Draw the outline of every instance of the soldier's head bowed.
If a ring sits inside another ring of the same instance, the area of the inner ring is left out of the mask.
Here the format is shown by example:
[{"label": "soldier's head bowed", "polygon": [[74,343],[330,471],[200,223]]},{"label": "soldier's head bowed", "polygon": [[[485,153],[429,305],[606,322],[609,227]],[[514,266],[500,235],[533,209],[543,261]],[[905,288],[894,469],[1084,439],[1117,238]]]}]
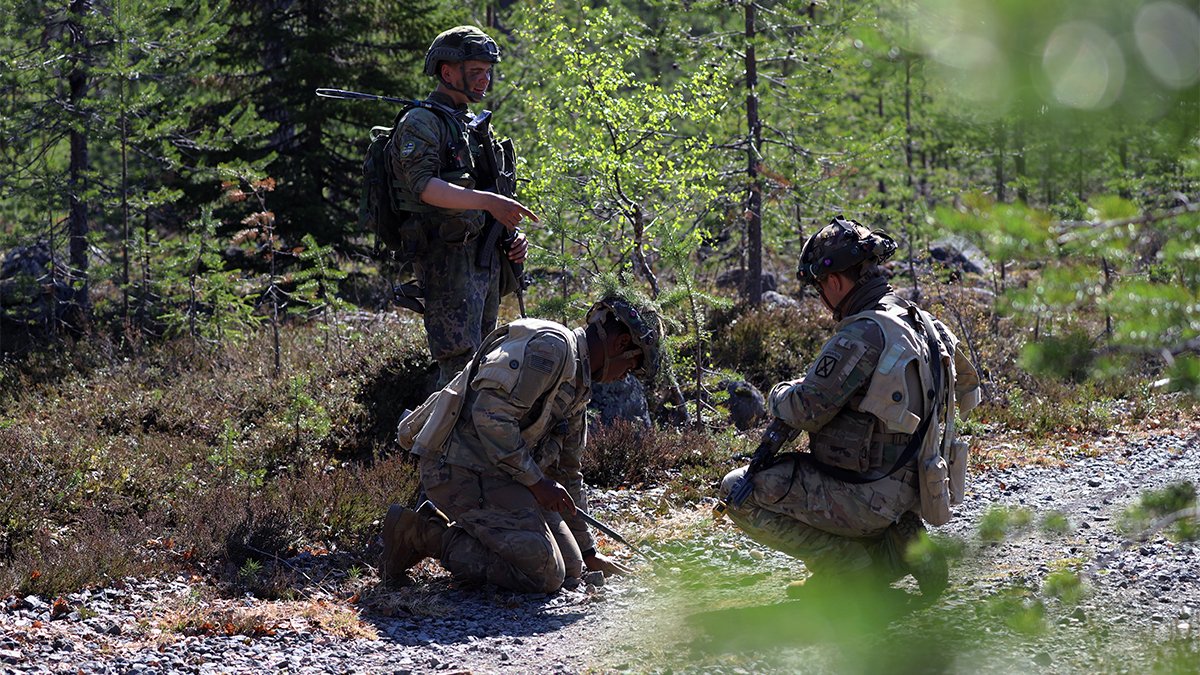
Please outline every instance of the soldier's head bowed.
[{"label": "soldier's head bowed", "polygon": [[596,334],[603,346],[603,362],[592,364],[593,372],[599,372],[598,381],[620,380],[630,371],[648,385],[654,381],[662,364],[664,328],[663,322],[654,310],[647,307],[640,307],[633,301],[611,294],[597,301],[587,313],[588,329]]}]

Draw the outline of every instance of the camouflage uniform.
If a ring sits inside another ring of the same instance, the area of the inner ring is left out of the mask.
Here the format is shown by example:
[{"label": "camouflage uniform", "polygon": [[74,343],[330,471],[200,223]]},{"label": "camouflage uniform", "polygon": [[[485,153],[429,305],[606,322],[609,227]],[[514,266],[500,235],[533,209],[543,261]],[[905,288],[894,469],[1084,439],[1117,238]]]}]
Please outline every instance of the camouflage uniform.
[{"label": "camouflage uniform", "polygon": [[[875,321],[850,315],[902,302],[881,277],[861,283],[842,303],[842,313],[850,317],[827,342],[802,379],[778,383],[769,394],[769,412],[792,427],[807,432],[811,453],[781,455],[773,465],[753,475],[754,492],[740,508],[730,507],[729,517],[756,541],[802,559],[815,574],[823,571],[850,572],[883,566],[885,575],[895,577],[902,564],[895,551],[888,550],[884,533],[906,513],[919,507],[915,458],[893,474],[874,482],[856,483],[840,479],[842,475],[891,469],[912,437],[906,433],[880,433],[887,428],[876,416],[861,409],[866,391],[875,376],[885,349],[889,349],[883,332]],[[955,353],[960,375],[954,385],[967,407],[979,399],[973,395],[978,384],[974,370],[959,351]],[[908,408],[919,420],[925,395],[920,382],[908,377]],[[745,466],[728,474],[722,482],[722,496],[726,497],[746,471]],[[851,449],[846,439],[861,438],[867,445]],[[928,359],[927,349],[922,345],[920,358]],[[937,425],[931,425],[928,433],[938,433]],[[841,465],[830,469],[830,461]]]},{"label": "camouflage uniform", "polygon": [[[482,346],[478,363],[471,362],[469,391],[444,447],[435,450],[417,444],[412,451],[420,456],[421,479],[429,498],[455,523],[442,536],[439,560],[456,578],[470,582],[485,582],[521,592],[554,592],[569,578],[582,575],[584,552],[595,548],[585,523],[578,516],[566,517],[541,508],[528,487],[547,476],[564,486],[579,508],[587,508],[580,462],[586,441],[585,409],[591,393],[591,372],[584,329],[571,330],[551,322],[524,318],[491,334]],[[447,421],[430,419],[427,424],[443,424]],[[525,330],[525,338],[514,336]]]},{"label": "camouflage uniform", "polygon": [[400,210],[414,213],[426,234],[426,245],[414,269],[424,292],[425,308],[423,317],[431,355],[438,362],[440,371],[439,388],[465,366],[484,337],[497,325],[499,303],[500,262],[494,251],[480,257],[478,249],[484,240],[480,236],[485,224],[485,212],[478,210],[459,211],[437,208],[421,202],[419,196],[433,177],[467,188],[475,188],[478,144],[467,130],[470,114],[465,106],[455,106],[450,96],[435,91],[426,99],[453,114],[446,115],[421,107],[412,108],[401,117],[388,148],[394,205]]}]

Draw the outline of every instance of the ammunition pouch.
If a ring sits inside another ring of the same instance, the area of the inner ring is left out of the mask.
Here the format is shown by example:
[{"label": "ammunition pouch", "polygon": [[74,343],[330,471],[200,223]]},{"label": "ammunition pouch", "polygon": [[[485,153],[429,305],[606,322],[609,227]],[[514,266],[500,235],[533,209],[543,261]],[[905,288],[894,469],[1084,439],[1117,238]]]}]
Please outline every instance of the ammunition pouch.
[{"label": "ammunition pouch", "polygon": [[815,460],[824,466],[859,473],[883,466],[884,443],[876,437],[875,431],[878,420],[873,414],[845,409],[819,430],[809,434],[810,450]]},{"label": "ammunition pouch", "polygon": [[513,293],[522,292],[528,287],[528,280],[524,272],[524,268],[523,264],[514,263],[505,256],[502,261],[500,273],[500,285],[499,289],[500,297],[503,297]]},{"label": "ammunition pouch", "polygon": [[398,240],[394,246],[396,260],[403,262],[409,262],[417,260],[425,254],[428,246],[428,239],[425,219],[422,214],[400,213],[399,232]]},{"label": "ammunition pouch", "polygon": [[455,213],[448,213],[442,212],[432,215],[431,219],[436,223],[437,236],[441,242],[448,244],[466,244],[479,237],[485,226],[485,213],[477,210],[468,210]]}]

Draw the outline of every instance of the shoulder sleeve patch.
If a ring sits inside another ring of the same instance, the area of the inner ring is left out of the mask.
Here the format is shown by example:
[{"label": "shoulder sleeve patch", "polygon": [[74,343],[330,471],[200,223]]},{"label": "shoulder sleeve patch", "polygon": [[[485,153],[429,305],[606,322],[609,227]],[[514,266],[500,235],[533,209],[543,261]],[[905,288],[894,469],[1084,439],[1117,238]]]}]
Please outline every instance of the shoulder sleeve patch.
[{"label": "shoulder sleeve patch", "polygon": [[867,351],[868,345],[864,342],[851,336],[841,335],[836,335],[827,344],[815,361],[810,369],[811,377],[818,380],[825,380],[833,382],[844,380],[850,373]]},{"label": "shoulder sleeve patch", "polygon": [[555,386],[560,369],[569,352],[567,346],[560,336],[546,333],[535,338],[528,343],[525,350],[523,366],[519,372],[517,381],[512,391],[513,400],[528,407]]},{"label": "shoulder sleeve patch", "polygon": [[553,359],[543,354],[537,353],[530,353],[527,361],[529,368],[548,374],[553,374],[557,365]]}]

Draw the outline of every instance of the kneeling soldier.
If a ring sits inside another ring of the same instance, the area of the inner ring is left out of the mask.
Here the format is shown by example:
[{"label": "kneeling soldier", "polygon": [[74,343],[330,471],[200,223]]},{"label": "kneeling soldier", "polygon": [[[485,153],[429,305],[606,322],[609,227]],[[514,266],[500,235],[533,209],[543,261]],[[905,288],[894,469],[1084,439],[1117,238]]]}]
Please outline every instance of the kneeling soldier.
[{"label": "kneeling soldier", "polygon": [[419,457],[420,478],[429,499],[414,511],[393,504],[384,522],[381,576],[387,582],[406,583],[405,571],[425,557],[435,557],[458,580],[496,585],[521,592],[556,592],[568,578],[580,578],[584,568],[609,574],[629,572],[624,566],[596,552],[594,542],[575,507],[586,508],[580,459],[586,442],[586,410],[593,382],[613,382],[632,372],[649,382],[658,369],[663,326],[657,316],[620,297],[606,296],[589,310],[586,327],[573,330],[554,322],[522,318],[489,334],[467,367],[446,386],[400,422],[400,441]]},{"label": "kneeling soldier", "polygon": [[[724,506],[732,520],[754,540],[803,560],[817,579],[863,583],[891,582],[912,573],[926,597],[939,595],[947,583],[947,563],[939,553],[911,556],[908,549],[925,531],[921,515],[945,522],[950,498],[928,495],[938,509],[926,507],[918,479],[927,473],[919,463],[929,456],[936,465],[940,450],[954,446],[955,407],[963,415],[979,402],[978,375],[960,350],[955,336],[940,322],[896,295],[880,266],[897,248],[890,236],[838,217],[807,240],[800,258],[799,280],[814,286],[839,325],[802,379],[778,383],[769,394],[769,412],[789,429],[782,436],[808,432],[808,452],[782,454],[751,475],[746,485],[747,466],[725,476],[721,488]],[[931,467],[928,479],[934,490],[947,490],[946,462]],[[960,469],[965,467],[966,444],[962,444]]]}]

